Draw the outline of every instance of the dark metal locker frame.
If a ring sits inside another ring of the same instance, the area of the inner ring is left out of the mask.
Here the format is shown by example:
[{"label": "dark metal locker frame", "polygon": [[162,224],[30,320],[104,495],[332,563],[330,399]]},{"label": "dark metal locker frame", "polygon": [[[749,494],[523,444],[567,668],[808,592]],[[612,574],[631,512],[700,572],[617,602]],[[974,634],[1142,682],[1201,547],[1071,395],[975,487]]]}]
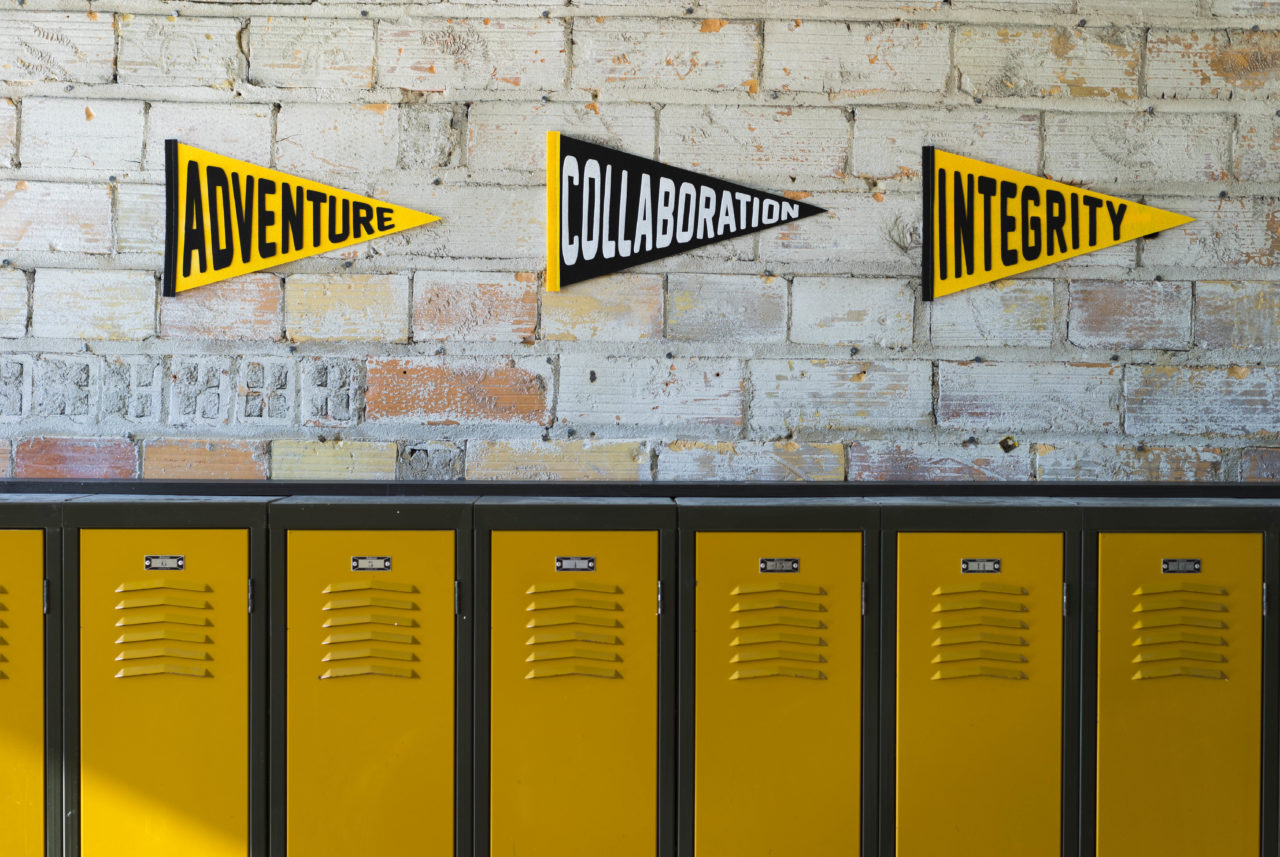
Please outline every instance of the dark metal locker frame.
[{"label": "dark metal locker frame", "polygon": [[1080,857],[1096,856],[1096,817],[1097,735],[1094,726],[1097,707],[1098,537],[1102,533],[1235,533],[1262,532],[1263,538],[1264,619],[1263,624],[1260,816],[1260,857],[1276,854],[1280,844],[1280,755],[1276,754],[1280,743],[1280,629],[1276,628],[1277,595],[1280,591],[1280,506],[1274,502],[1239,500],[1091,500],[1084,508],[1082,567],[1083,575],[1081,661],[1081,706],[1080,779],[1081,786]]},{"label": "dark metal locker frame", "polygon": [[474,857],[486,857],[490,850],[490,733],[491,577],[492,571],[491,532],[507,530],[594,530],[617,531],[653,530],[658,532],[658,579],[663,593],[658,625],[658,675],[657,842],[656,857],[675,857],[676,740],[676,617],[679,611],[676,574],[676,505],[671,499],[516,497],[484,497],[475,503],[474,664]]},{"label": "dark metal locker frame", "polygon": [[469,857],[472,844],[472,723],[473,567],[472,506],[476,497],[396,497],[306,496],[281,499],[268,506],[271,570],[267,611],[269,630],[269,688],[271,693],[269,732],[268,788],[270,809],[269,828],[270,853],[282,857],[287,853],[286,807],[287,793],[286,689],[287,685],[287,610],[288,598],[287,533],[292,530],[384,530],[403,531],[454,530],[455,534],[455,769],[454,854],[458,857]]},{"label": "dark metal locker frame", "polygon": [[1075,857],[1079,848],[1079,817],[1080,789],[1078,765],[1080,729],[1079,682],[1081,595],[1080,554],[1082,520],[1079,502],[1036,499],[966,497],[906,500],[899,504],[881,500],[881,675],[879,730],[879,766],[880,854],[886,857],[896,854],[896,666],[898,534],[914,532],[1038,532],[1063,534],[1064,617],[1063,622],[1063,709],[1061,809],[1061,856]]},{"label": "dark metal locker frame", "polygon": [[687,857],[694,856],[694,757],[691,749],[695,742],[696,683],[694,654],[696,650],[696,535],[700,532],[860,532],[862,536],[862,595],[861,768],[862,796],[860,812],[861,854],[872,857],[878,853],[878,704],[880,657],[880,507],[875,500],[810,499],[773,500],[677,498],[679,526],[678,697],[678,853]]},{"label": "dark metal locker frame", "polygon": [[80,802],[80,734],[79,635],[80,533],[81,529],[247,529],[249,546],[246,606],[249,611],[248,673],[249,677],[248,822],[248,857],[267,857],[266,809],[267,668],[266,610],[262,608],[267,588],[267,504],[276,497],[124,495],[96,495],[68,501],[64,506],[62,615],[72,617],[63,623],[62,647],[64,715],[61,734],[65,750],[63,784],[65,857],[77,857],[81,853]]}]

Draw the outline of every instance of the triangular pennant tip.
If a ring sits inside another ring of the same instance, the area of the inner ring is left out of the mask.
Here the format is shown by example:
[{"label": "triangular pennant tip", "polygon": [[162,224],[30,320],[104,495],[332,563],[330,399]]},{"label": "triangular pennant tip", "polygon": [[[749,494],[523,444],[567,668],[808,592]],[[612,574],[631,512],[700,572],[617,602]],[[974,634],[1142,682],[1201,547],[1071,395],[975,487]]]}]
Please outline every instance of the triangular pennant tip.
[{"label": "triangular pennant tip", "polygon": [[1194,218],[932,148],[923,148],[924,192],[922,270],[923,296],[925,301],[1005,278],[1190,223]]},{"label": "triangular pennant tip", "polygon": [[817,206],[674,167],[551,131],[547,136],[547,267],[546,286],[549,291],[706,245],[742,236],[826,212]]},{"label": "triangular pennant tip", "polygon": [[183,144],[175,140],[165,140],[166,195],[166,233],[163,293],[167,296],[229,278],[407,230],[438,220],[437,216],[377,200]]}]

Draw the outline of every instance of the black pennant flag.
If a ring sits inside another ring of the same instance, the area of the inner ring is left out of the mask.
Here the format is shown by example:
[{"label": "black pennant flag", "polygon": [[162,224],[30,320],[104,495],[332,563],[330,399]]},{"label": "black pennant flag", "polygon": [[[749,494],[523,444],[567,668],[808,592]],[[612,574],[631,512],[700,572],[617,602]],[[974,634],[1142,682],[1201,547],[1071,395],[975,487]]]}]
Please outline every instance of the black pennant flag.
[{"label": "black pennant flag", "polygon": [[549,291],[692,249],[822,213],[824,209],[569,137],[556,132],[547,132],[547,287]]}]

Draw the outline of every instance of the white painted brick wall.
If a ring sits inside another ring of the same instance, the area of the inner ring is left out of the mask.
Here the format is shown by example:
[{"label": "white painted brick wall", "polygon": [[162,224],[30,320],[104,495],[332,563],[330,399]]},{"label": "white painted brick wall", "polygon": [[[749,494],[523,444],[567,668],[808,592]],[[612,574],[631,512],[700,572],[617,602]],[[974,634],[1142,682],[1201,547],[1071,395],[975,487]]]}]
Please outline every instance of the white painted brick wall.
[{"label": "white painted brick wall", "polygon": [[127,171],[140,168],[142,161],[144,111],[142,102],[28,97],[24,100],[19,158],[26,167],[53,167],[67,170],[86,169]]},{"label": "white painted brick wall", "polygon": [[792,178],[802,182],[820,179],[838,179],[846,174],[851,122],[844,111],[836,108],[704,107],[675,105],[664,108],[659,121],[659,145],[661,160],[674,165],[739,181],[758,183],[765,177],[786,177],[788,184],[776,189],[790,189]]},{"label": "white painted brick wall", "polygon": [[23,82],[36,81],[63,81],[71,83],[107,83],[113,79],[115,36],[112,16],[96,12],[82,13],[37,12],[31,13],[7,11],[0,21],[0,76],[7,81]]},{"label": "white painted brick wall", "polygon": [[944,27],[922,23],[917,25],[875,24],[791,20],[766,22],[762,88],[769,91],[824,93],[841,99],[883,93],[937,93],[942,91],[950,75],[949,30]]},{"label": "white painted brick wall", "polygon": [[271,161],[273,112],[270,104],[203,104],[197,109],[184,102],[155,101],[150,103],[147,118],[145,167],[161,171],[164,167],[164,141],[172,139],[222,155],[258,164],[270,165]]},{"label": "white painted brick wall", "polygon": [[243,22],[234,18],[213,18],[142,16],[122,16],[120,21],[119,52],[117,63],[118,80],[125,84],[166,86],[179,85],[206,86],[229,89],[243,76],[244,58],[240,52],[238,36]]},{"label": "white painted brick wall", "polygon": [[1005,167],[1034,173],[1038,168],[1040,153],[1040,115],[1033,111],[958,108],[941,111],[904,111],[898,107],[857,107],[853,133],[853,176],[867,179],[919,179],[921,175],[921,150],[924,145],[932,145],[944,150],[995,163]]},{"label": "white painted brick wall", "polygon": [[285,17],[255,18],[249,24],[250,82],[266,86],[291,87],[346,87],[365,90],[373,85],[375,46],[373,21],[355,19],[333,20]]},{"label": "white painted brick wall", "polygon": [[37,337],[100,340],[142,339],[155,334],[155,303],[158,291],[154,275],[149,272],[54,269],[38,269],[33,290],[32,335]]},{"label": "white painted brick wall", "polygon": [[755,22],[733,22],[720,19],[694,20],[657,20],[626,17],[576,18],[573,31],[574,65],[571,82],[575,88],[607,92],[643,88],[693,90],[728,90],[751,91],[758,88],[757,59],[760,38]]},{"label": "white painted brick wall", "polygon": [[378,33],[378,80],[384,86],[432,92],[455,90],[483,90],[537,92],[556,90],[563,86],[566,69],[564,26],[560,21],[547,19],[521,19],[506,21],[491,19],[451,19],[402,24],[392,22],[382,23]]},{"label": "white painted brick wall", "polygon": [[907,347],[912,343],[914,331],[914,289],[912,280],[836,277],[796,277],[793,286],[791,341],[805,344],[866,347],[870,345],[893,348]]},{"label": "white painted brick wall", "polygon": [[278,169],[331,184],[338,183],[344,176],[396,168],[399,152],[399,117],[396,105],[377,103],[356,105],[304,104],[283,106],[277,117],[275,164]]}]

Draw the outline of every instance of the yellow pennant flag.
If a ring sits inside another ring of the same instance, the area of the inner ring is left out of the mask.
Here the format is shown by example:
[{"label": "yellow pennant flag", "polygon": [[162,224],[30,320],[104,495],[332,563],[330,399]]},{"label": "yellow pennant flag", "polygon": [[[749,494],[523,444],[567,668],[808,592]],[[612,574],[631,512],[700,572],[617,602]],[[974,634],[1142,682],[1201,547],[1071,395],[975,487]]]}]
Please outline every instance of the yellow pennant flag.
[{"label": "yellow pennant flag", "polygon": [[924,300],[951,294],[1189,223],[1193,218],[935,149],[924,147],[923,170],[925,175],[922,268]]},{"label": "yellow pennant flag", "polygon": [[211,283],[392,234],[438,220],[435,216],[377,200],[169,140],[165,144],[166,186],[166,236],[163,293],[168,296]]}]

